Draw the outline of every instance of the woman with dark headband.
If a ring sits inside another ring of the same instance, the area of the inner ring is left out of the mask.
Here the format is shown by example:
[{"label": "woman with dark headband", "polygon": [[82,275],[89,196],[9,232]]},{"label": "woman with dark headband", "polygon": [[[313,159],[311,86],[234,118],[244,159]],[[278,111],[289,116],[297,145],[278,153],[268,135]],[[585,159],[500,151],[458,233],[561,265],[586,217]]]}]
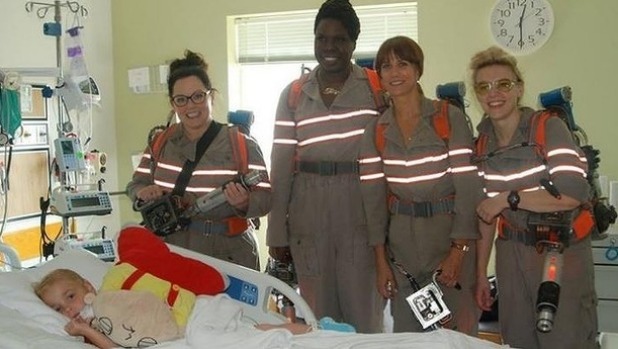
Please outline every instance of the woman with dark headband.
[{"label": "woman with dark headband", "polygon": [[350,61],[360,32],[360,23],[352,5],[346,0],[329,0],[323,3],[315,19],[314,32],[314,52],[319,65],[303,79],[303,83],[293,83],[284,89],[280,98],[275,122],[271,177],[273,188],[273,208],[269,216],[267,242],[271,256],[279,260],[288,260],[291,253],[296,269],[301,293],[318,317],[329,316],[337,321],[349,323],[359,332],[381,332],[384,302],[375,289],[375,265],[372,250],[367,241],[367,232],[360,193],[357,158],[360,142],[366,124],[379,115],[366,72]]}]

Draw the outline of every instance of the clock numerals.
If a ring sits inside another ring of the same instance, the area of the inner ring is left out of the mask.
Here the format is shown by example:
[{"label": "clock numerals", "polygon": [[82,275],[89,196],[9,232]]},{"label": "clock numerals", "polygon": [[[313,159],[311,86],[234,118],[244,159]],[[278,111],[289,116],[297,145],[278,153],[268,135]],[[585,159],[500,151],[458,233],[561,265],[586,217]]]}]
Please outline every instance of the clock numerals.
[{"label": "clock numerals", "polygon": [[537,49],[541,46],[548,40],[553,28],[553,12],[549,3],[545,0],[497,0],[491,13],[490,27],[495,41],[504,48],[514,53],[529,53]]}]

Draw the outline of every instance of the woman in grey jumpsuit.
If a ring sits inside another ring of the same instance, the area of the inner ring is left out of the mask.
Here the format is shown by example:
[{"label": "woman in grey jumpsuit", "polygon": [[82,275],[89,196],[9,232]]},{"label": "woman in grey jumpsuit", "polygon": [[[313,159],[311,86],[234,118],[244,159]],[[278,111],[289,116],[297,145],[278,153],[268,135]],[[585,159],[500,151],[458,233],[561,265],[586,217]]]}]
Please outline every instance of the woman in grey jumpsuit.
[{"label": "woman in grey jumpsuit", "polygon": [[[536,112],[530,108],[518,106],[524,90],[524,83],[515,58],[495,46],[475,54],[470,64],[476,96],[486,116],[478,126],[479,136],[486,140],[484,149],[477,149],[487,197],[477,207],[482,238],[478,244],[477,302],[482,309],[488,310],[492,303],[486,270],[497,226],[499,235],[496,241],[496,267],[499,301],[499,323],[503,341],[514,347],[530,349],[569,348],[577,349],[596,348],[597,323],[596,310],[597,301],[594,285],[594,274],[590,236],[582,234],[579,239],[572,237],[564,251],[558,309],[555,316],[552,330],[546,334],[537,330],[536,298],[543,273],[545,255],[537,250],[535,235],[528,227],[528,219],[533,212],[579,211],[589,199],[589,188],[586,178],[587,167],[584,154],[575,144],[565,124],[557,117],[550,117],[544,124],[545,156],[540,155],[530,137],[536,127],[531,121]],[[544,183],[551,183],[560,195],[551,194]]]},{"label": "woman in grey jumpsuit", "polygon": [[405,299],[415,291],[406,274],[410,275],[422,287],[431,281],[434,272],[441,270],[437,280],[444,294],[445,303],[455,316],[446,326],[474,334],[478,319],[473,296],[474,268],[474,252],[471,242],[479,237],[474,209],[480,197],[480,184],[476,167],[471,164],[473,149],[472,134],[462,110],[448,105],[448,121],[450,132],[446,141],[438,135],[434,119],[440,111],[440,104],[425,97],[418,82],[423,72],[423,51],[411,38],[399,36],[386,40],[379,49],[375,63],[383,87],[390,95],[391,105],[381,117],[368,125],[363,140],[360,159],[362,196],[369,230],[369,242],[374,248],[377,270],[377,288],[384,298],[390,298],[395,332],[412,331],[416,332],[424,330]]},{"label": "woman in grey jumpsuit", "polygon": [[351,58],[360,30],[359,20],[348,0],[327,0],[320,9],[315,19],[315,55],[319,64],[308,76],[300,92],[297,106],[291,107],[288,102],[291,85],[282,91],[277,111],[272,156],[271,178],[273,187],[273,209],[269,215],[267,238],[271,256],[284,261],[291,252],[298,276],[300,292],[318,317],[330,316],[337,321],[349,323],[360,333],[381,332],[384,302],[374,288],[375,266],[367,238],[366,227],[360,194],[357,159],[360,142],[366,123],[378,116],[367,76],[363,69],[351,63]]},{"label": "woman in grey jumpsuit", "polygon": [[254,269],[259,271],[259,259],[254,230],[248,219],[268,214],[271,191],[264,160],[258,145],[251,137],[245,137],[248,169],[264,171],[263,180],[253,190],[247,190],[239,184],[232,182],[243,170],[234,155],[233,146],[227,125],[223,125],[201,158],[196,160],[196,143],[210,127],[218,126],[211,115],[214,90],[207,73],[207,65],[200,56],[188,50],[185,58],[172,61],[168,83],[170,102],[181,123],[173,125],[164,144],[153,153],[152,143],[146,148],[140,163],[127,187],[128,196],[133,200],[152,201],[173,190],[184,163],[188,160],[197,162],[187,185],[182,204],[190,205],[199,197],[225,185],[224,193],[226,202],[210,211],[193,216],[187,228],[166,237],[167,242]]}]

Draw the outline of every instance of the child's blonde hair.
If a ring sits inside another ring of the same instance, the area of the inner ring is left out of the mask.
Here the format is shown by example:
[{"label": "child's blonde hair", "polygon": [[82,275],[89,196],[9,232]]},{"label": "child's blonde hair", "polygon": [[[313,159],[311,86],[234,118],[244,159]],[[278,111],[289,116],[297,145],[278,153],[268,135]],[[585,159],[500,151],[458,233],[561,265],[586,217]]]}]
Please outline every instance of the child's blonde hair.
[{"label": "child's blonde hair", "polygon": [[69,269],[56,269],[49,273],[39,282],[33,284],[33,288],[35,293],[38,297],[42,299],[42,295],[46,292],[49,287],[53,285],[62,280],[73,281],[77,283],[82,284],[86,283],[86,281],[81,275],[74,271]]}]

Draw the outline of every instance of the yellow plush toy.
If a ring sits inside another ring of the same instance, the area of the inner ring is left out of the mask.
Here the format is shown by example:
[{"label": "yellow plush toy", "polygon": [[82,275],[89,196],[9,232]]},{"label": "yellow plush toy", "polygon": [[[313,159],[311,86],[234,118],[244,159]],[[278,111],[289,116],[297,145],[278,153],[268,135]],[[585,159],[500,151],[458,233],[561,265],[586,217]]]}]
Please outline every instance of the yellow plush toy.
[{"label": "yellow plush toy", "polygon": [[168,281],[161,279],[149,273],[139,270],[130,264],[122,262],[111,267],[105,276],[101,287],[101,291],[119,290],[123,289],[126,290],[147,291],[155,295],[160,301],[164,301],[170,308],[176,322],[179,327],[185,327],[195,302],[196,296],[194,293]]}]

